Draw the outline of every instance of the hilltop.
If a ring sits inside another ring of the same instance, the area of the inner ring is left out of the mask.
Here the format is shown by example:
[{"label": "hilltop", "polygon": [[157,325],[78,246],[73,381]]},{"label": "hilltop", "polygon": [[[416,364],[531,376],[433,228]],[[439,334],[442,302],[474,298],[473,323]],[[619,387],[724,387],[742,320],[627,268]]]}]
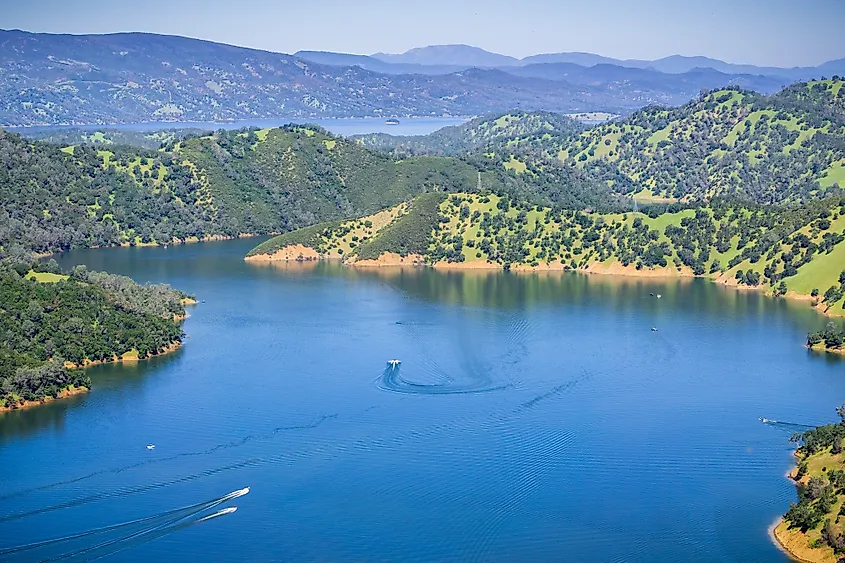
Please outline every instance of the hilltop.
[{"label": "hilltop", "polygon": [[832,197],[792,209],[746,205],[718,200],[703,208],[682,208],[664,214],[622,213],[588,213],[533,205],[490,193],[431,194],[415,198],[408,206],[389,210],[389,220],[366,217],[346,222],[318,225],[271,239],[249,252],[248,259],[260,261],[340,258],[352,264],[397,264],[402,256],[402,263],[428,264],[437,267],[566,270],[628,275],[705,276],[726,284],[765,288],[778,295],[803,296],[827,314],[844,315],[842,299],[845,288],[842,273],[845,263],[845,197]]},{"label": "hilltop", "polygon": [[560,161],[584,170],[619,192],[631,194],[640,193],[646,198],[679,198],[704,200],[718,196],[739,194],[759,202],[805,201],[836,184],[845,185],[845,92],[842,79],[795,84],[772,96],[731,89],[710,92],[679,108],[648,107],[635,113],[631,117],[592,128],[571,142],[547,145],[547,152],[557,150]]}]

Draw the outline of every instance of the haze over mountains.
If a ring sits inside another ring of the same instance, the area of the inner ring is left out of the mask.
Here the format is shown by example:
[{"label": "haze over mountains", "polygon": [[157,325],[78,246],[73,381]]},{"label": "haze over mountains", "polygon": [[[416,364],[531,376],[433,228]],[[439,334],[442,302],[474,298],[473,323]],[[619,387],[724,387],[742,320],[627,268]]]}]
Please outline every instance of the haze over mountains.
[{"label": "haze over mountains", "polygon": [[845,72],[845,58],[835,60],[813,67],[763,67],[754,65],[729,63],[708,57],[673,55],[654,60],[618,59],[585,52],[565,52],[530,55],[521,59],[487,51],[481,48],[465,45],[434,45],[409,50],[401,54],[376,53],[370,56],[318,51],[300,51],[294,54],[303,59],[324,64],[359,65],[363,68],[378,68],[380,72],[399,71],[403,72],[414,71],[435,74],[469,68],[505,68],[509,71],[514,67],[522,67],[541,64],[558,64],[563,63],[585,67],[600,65],[610,65],[626,68],[650,70],[670,74],[680,74],[699,69],[709,69],[726,74],[744,74],[769,76],[794,81],[811,79]]}]

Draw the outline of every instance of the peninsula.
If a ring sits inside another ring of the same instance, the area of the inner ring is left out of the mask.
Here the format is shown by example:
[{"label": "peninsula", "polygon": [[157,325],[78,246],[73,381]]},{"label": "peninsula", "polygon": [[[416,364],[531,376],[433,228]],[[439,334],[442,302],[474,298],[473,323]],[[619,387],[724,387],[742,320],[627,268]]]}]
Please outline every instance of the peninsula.
[{"label": "peninsula", "polygon": [[845,552],[845,477],[843,446],[845,435],[845,404],[836,410],[842,419],[839,423],[819,427],[793,436],[792,441],[801,443],[795,453],[797,465],[788,475],[795,482],[798,490],[799,501],[793,504],[772,531],[777,541],[791,556],[808,563],[836,563]]}]

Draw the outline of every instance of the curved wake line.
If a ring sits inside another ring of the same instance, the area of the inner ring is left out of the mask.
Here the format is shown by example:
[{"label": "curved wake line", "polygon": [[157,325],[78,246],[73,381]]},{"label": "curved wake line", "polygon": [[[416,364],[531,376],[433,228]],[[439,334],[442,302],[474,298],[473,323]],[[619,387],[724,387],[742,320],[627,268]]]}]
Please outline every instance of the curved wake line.
[{"label": "curved wake line", "polygon": [[[278,427],[265,434],[250,435],[235,441],[218,445],[206,450],[195,452],[185,452],[166,457],[151,459],[120,467],[101,470],[71,479],[56,482],[11,492],[0,496],[1,501],[49,489],[77,483],[103,474],[117,474],[148,465],[176,460],[184,457],[188,457],[209,455],[221,450],[239,447],[251,441],[274,438],[280,432],[312,429],[316,428],[328,420],[338,418],[338,414],[323,415],[312,424]],[[6,517],[0,517],[0,522],[6,521]]]},{"label": "curved wake line", "polygon": [[482,393],[509,388],[514,384],[508,384],[491,387],[489,378],[479,377],[475,381],[465,384],[453,384],[451,378],[448,383],[425,384],[416,383],[405,379],[400,375],[400,368],[396,366],[389,366],[376,381],[380,390],[399,393],[412,394],[444,395],[449,394],[463,394]]}]

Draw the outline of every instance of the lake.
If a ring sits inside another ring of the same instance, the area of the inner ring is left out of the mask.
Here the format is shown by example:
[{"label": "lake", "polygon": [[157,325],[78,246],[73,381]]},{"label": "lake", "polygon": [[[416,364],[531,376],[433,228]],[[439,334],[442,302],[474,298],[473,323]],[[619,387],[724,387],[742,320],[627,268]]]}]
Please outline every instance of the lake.
[{"label": "lake", "polygon": [[[258,561],[655,561],[758,562],[789,561],[771,542],[766,530],[797,496],[785,474],[792,464],[790,434],[831,420],[844,397],[845,361],[804,349],[805,335],[825,322],[805,305],[725,288],[704,280],[614,278],[567,273],[436,272],[429,270],[355,270],[330,264],[297,264],[280,267],[244,263],[242,257],[260,238],[155,248],[123,248],[72,252],[58,258],[64,268],[79,263],[146,281],[171,283],[205,301],[190,309],[184,346],[176,353],[139,364],[89,368],[94,387],[88,394],[0,417],[0,558],[19,561],[64,559]],[[75,538],[22,551],[1,550],[68,535]],[[238,511],[202,521],[202,516],[234,504]],[[223,496],[248,485],[250,494],[230,501]]]},{"label": "lake", "polygon": [[130,131],[152,131],[187,128],[197,128],[205,130],[236,129],[247,127],[273,128],[292,123],[311,124],[316,123],[335,135],[348,136],[361,134],[386,133],[393,135],[426,135],[444,127],[463,124],[470,118],[460,117],[419,117],[401,119],[398,125],[388,125],[383,118],[313,119],[250,119],[224,123],[214,122],[160,122],[102,125],[60,126],[8,127],[9,130],[25,135],[29,132],[58,131],[65,129],[97,130],[112,129]]}]

